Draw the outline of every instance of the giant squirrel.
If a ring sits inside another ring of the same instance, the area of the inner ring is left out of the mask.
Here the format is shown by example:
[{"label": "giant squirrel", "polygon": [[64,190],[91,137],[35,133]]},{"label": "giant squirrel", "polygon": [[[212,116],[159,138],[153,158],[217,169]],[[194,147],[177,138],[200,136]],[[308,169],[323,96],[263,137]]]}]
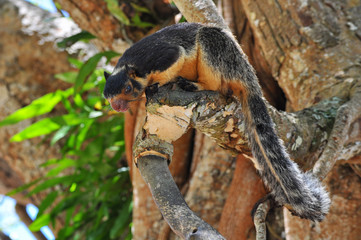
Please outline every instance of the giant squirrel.
[{"label": "giant squirrel", "polygon": [[199,90],[209,90],[218,91],[225,95],[230,95],[242,104],[242,111],[245,117],[245,123],[251,149],[255,159],[255,165],[265,184],[270,189],[270,193],[277,204],[287,207],[294,215],[316,221],[321,221],[327,213],[330,205],[329,195],[319,181],[310,173],[302,173],[286,152],[283,143],[276,134],[273,122],[267,111],[262,92],[253,68],[249,63],[246,56],[232,34],[227,30],[215,27],[211,27],[195,23],[182,23],[167,27],[139,41],[125,51],[111,74],[104,72],[106,83],[104,90],[104,96],[110,103],[113,109],[117,111],[126,111],[129,107],[129,102],[140,99],[147,87],[154,84],[163,85],[180,76],[193,82]]}]

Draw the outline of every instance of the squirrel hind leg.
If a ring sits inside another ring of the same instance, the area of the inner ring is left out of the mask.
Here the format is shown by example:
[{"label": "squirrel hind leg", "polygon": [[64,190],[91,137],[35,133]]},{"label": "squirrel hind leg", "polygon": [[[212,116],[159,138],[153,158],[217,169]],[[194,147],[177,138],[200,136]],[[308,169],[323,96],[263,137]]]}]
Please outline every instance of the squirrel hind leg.
[{"label": "squirrel hind leg", "polygon": [[201,89],[200,85],[196,83],[182,77],[178,77],[177,80],[177,84],[181,89],[185,91],[192,92],[199,90],[201,90]]},{"label": "squirrel hind leg", "polygon": [[153,84],[145,88],[145,93],[147,100],[152,97],[152,96],[158,92],[159,87],[159,83],[154,83],[156,84]]}]

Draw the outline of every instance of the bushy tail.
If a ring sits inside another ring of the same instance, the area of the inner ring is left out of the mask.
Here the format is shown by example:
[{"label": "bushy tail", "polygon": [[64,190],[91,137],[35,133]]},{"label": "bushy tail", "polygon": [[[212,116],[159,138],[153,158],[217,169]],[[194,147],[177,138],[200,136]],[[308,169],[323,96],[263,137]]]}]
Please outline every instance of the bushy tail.
[{"label": "bushy tail", "polygon": [[247,60],[247,58],[231,33],[224,29],[208,27],[203,27],[199,29],[196,40],[199,46],[200,58],[199,62],[206,66],[203,68],[213,71],[208,74],[202,73],[208,77],[217,76],[229,84],[225,90],[232,90],[234,95],[242,99],[242,106],[246,121],[248,133],[252,151],[258,163],[256,164],[265,183],[271,191],[271,193],[278,204],[286,206],[289,209],[296,215],[313,220],[321,221],[329,210],[330,201],[327,193],[319,181],[310,174],[305,173],[301,173],[297,165],[291,161],[284,148],[283,144],[277,136],[273,127],[273,123],[267,111],[264,101],[261,97],[262,93],[253,69]]},{"label": "bushy tail", "polygon": [[302,218],[306,218],[315,221],[320,221],[324,218],[328,211],[330,206],[330,200],[328,194],[318,179],[314,177],[311,173],[305,173],[301,172],[297,164],[290,160],[289,156],[285,150],[282,140],[279,139],[275,132],[272,120],[268,114],[263,98],[255,94],[249,95],[244,99],[242,107],[245,113],[246,119],[247,128],[252,152],[258,164],[260,174],[263,180],[270,190],[272,195],[277,203],[288,208],[293,214]]}]

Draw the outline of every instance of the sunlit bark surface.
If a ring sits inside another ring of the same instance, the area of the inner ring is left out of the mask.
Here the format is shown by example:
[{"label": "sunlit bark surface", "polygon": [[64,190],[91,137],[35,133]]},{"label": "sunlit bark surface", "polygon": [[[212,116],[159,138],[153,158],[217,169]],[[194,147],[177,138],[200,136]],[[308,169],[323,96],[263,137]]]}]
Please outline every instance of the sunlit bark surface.
[{"label": "sunlit bark surface", "polygon": [[[279,113],[275,120],[277,130],[284,140],[290,155],[305,169],[310,169],[319,158],[330,140],[332,128],[328,121],[329,115],[322,116],[319,109],[313,113],[313,106],[323,101],[324,107],[335,106],[333,118],[341,105],[354,98],[359,92],[357,87],[360,83],[361,69],[361,2],[357,0],[330,1],[272,0],[225,0],[217,4],[226,18],[226,22],[240,42],[251,63],[255,67],[267,100],[278,109],[294,112],[310,107],[310,111],[303,111],[304,117],[297,118],[299,129],[292,128],[293,120],[292,114]],[[255,202],[265,194],[265,190],[250,161],[241,156],[235,157],[215,144],[210,138],[192,130],[175,143],[175,153],[170,169],[188,204],[200,217],[217,229],[228,239],[254,239],[253,224],[250,218],[250,212]],[[342,143],[334,156],[339,160],[324,181],[331,194],[332,206],[329,214],[323,222],[317,224],[291,216],[286,210],[284,214],[279,210],[270,213],[267,225],[269,239],[358,239],[361,234],[360,222],[361,194],[361,118],[351,116],[352,122],[346,129],[346,134],[340,138]],[[98,37],[95,43],[100,50],[109,49],[121,52],[134,42],[168,24],[174,23],[174,16],[178,12],[162,1],[136,1],[142,6],[149,8],[155,14],[162,14],[162,18],[153,18],[154,28],[142,29],[125,26],[110,14],[103,0],[74,1],[70,0],[57,0],[66,9],[78,25]],[[144,102],[132,107],[132,112],[126,114],[126,128],[125,135],[128,162],[131,168],[134,197],[133,228],[134,239],[173,239],[177,238],[170,230],[156,206],[147,187],[132,160],[132,144],[139,129],[143,124],[145,113]],[[28,152],[17,149],[12,145],[2,147],[2,175],[3,193],[36,175],[19,168],[20,163],[11,159],[20,159],[27,163]],[[5,114],[30,101],[17,87],[6,87],[15,79],[19,80],[15,69],[11,72],[12,67],[1,62],[0,69],[0,101],[7,102]],[[46,61],[39,65],[51,70],[49,74],[67,70],[70,66],[58,64],[49,66],[54,61]],[[8,47],[0,49],[2,54],[1,61],[16,55],[17,51],[8,52]],[[66,61],[65,53],[50,53],[49,59],[56,54],[56,59]],[[12,39],[0,27],[1,40]],[[27,71],[24,59],[18,57],[18,65]],[[33,57],[38,55],[22,53],[22,57]],[[10,128],[4,137],[10,136],[14,130]],[[9,182],[9,171],[16,180]],[[302,129],[303,125],[314,126],[309,129]],[[54,153],[43,150],[49,157]],[[40,87],[36,96],[43,94]],[[37,77],[43,76],[41,68]],[[47,52],[42,49],[42,55],[46,56]],[[23,84],[29,87],[30,80]],[[315,135],[324,137],[315,139]],[[21,41],[28,41],[24,36]],[[1,14],[2,19],[8,15]],[[19,41],[11,40],[12,44]],[[339,106],[333,101],[339,101]]]}]

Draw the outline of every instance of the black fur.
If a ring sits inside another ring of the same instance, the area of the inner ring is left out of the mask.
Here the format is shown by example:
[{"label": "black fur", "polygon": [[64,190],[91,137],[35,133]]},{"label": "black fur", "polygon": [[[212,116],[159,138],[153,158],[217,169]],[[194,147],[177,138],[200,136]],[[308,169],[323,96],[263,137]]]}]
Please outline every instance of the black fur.
[{"label": "black fur", "polygon": [[125,51],[123,55],[120,59],[116,67],[120,67],[126,64],[135,66],[141,75],[149,74],[152,71],[163,71],[167,69],[179,58],[180,52],[180,46],[189,52],[194,46],[196,33],[201,25],[197,24],[180,24],[179,25],[175,25],[163,29],[141,40],[133,45],[132,47]]},{"label": "black fur", "polygon": [[[291,212],[299,217],[319,221],[323,219],[328,210],[330,203],[327,193],[318,180],[307,174],[303,174],[295,163],[290,160],[286,152],[282,143],[278,138],[273,127],[273,121],[267,113],[266,107],[261,97],[253,94],[248,101],[251,114],[255,118],[245,121],[252,121],[254,125],[255,130],[258,134],[261,145],[252,137],[249,138],[251,143],[252,151],[260,166],[259,172],[268,187],[271,191],[271,194],[277,203],[281,205],[289,205],[292,207]],[[272,166],[269,166],[262,152],[263,148]],[[250,137],[252,132],[249,132]]]},{"label": "black fur", "polygon": [[152,97],[153,95],[157,93],[159,88],[159,84],[157,83],[155,84],[153,84],[145,88],[145,92],[147,100],[148,102],[148,99]]},{"label": "black fur", "polygon": [[106,80],[107,80],[110,75],[108,72],[104,71],[104,76]]},{"label": "black fur", "polygon": [[[318,180],[301,172],[296,164],[290,160],[289,156],[285,150],[282,142],[278,137],[273,127],[274,123],[268,113],[257,78],[253,69],[246,57],[232,36],[223,29],[211,27],[203,27],[199,31],[197,39],[204,57],[203,59],[223,79],[230,82],[237,82],[246,88],[242,102],[242,108],[245,113],[246,129],[249,139],[252,152],[259,166],[258,170],[265,183],[271,191],[271,194],[278,204],[288,206],[294,215],[312,220],[321,221],[328,211],[330,201],[327,193]],[[308,183],[313,182],[314,187]]]},{"label": "black fur", "polygon": [[198,87],[194,84],[195,83],[187,80],[187,79],[180,77],[178,77],[177,80],[177,84],[182,90],[190,92],[193,92],[198,90]]},{"label": "black fur", "polygon": [[[248,84],[253,84],[252,86],[254,90],[259,88],[253,83],[259,84],[253,80],[249,81],[251,79],[255,76],[253,69],[248,62],[247,56],[240,52],[235,42],[231,40],[229,36],[222,29],[209,27],[200,29],[198,36],[199,42],[201,42],[202,52],[204,52],[206,56],[206,60],[213,66],[218,66],[217,71],[221,72],[226,79],[242,79],[242,81],[248,81]],[[260,90],[257,94],[262,94]],[[253,76],[248,78],[247,75]]]},{"label": "black fur", "polygon": [[[120,93],[124,87],[126,83],[127,82],[123,80],[126,79],[128,79],[127,73],[125,72],[120,72],[119,74],[113,75],[108,76],[103,93],[103,94],[105,98],[109,98],[114,96]],[[105,76],[105,71],[104,74]]]},{"label": "black fur", "polygon": [[[108,76],[104,92],[106,98],[120,93],[127,84],[131,83],[134,89],[133,98],[139,97],[147,86],[157,81],[146,77],[150,74],[167,70],[182,57],[182,59],[196,55],[197,63],[212,73],[202,76],[209,77],[214,76],[213,80],[222,86],[218,90],[227,95],[231,93],[241,102],[245,117],[246,129],[252,151],[257,163],[258,170],[263,180],[270,190],[273,197],[278,204],[287,206],[295,215],[317,221],[321,221],[327,212],[330,205],[330,200],[327,193],[320,182],[309,173],[302,173],[286,152],[283,143],[278,137],[273,126],[273,122],[268,113],[256,75],[246,56],[232,35],[224,29],[213,27],[208,27],[193,23],[182,23],[165,28],[143,39],[135,44],[124,53],[112,74]],[[189,79],[205,89],[212,89],[212,83],[207,82],[208,86],[202,86],[201,81],[197,82],[198,79]],[[245,91],[240,93],[229,91],[228,87],[230,83],[239,87],[233,90]],[[152,86],[146,89],[148,97],[156,91]],[[134,74],[142,79],[142,84],[131,78]]]},{"label": "black fur", "polygon": [[135,80],[130,78],[130,80],[132,84],[132,86],[135,88],[133,89],[141,90],[142,89],[142,85],[138,82]]}]

